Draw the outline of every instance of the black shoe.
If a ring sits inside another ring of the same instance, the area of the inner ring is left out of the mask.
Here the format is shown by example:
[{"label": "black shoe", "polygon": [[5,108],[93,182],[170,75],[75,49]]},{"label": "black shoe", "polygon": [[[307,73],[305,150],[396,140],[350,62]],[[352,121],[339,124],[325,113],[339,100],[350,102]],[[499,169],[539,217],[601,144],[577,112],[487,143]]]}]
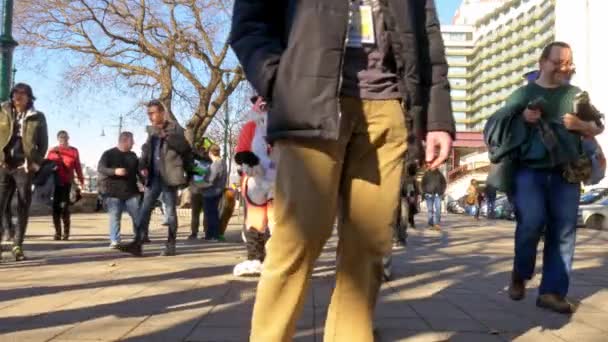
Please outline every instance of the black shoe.
[{"label": "black shoe", "polygon": [[15,259],[15,261],[23,261],[26,259],[23,252],[21,247],[19,246],[15,246],[14,248],[13,246],[12,252]]},{"label": "black shoe", "polygon": [[196,234],[192,233],[194,234],[189,235],[187,239],[190,240],[196,240],[197,238],[197,234]]},{"label": "black shoe", "polygon": [[62,240],[61,239],[61,235],[59,234],[55,234],[53,240],[58,241]]},{"label": "black shoe", "polygon": [[393,248],[396,248],[405,247],[407,244],[405,239],[394,239],[393,242]]},{"label": "black shoe", "polygon": [[176,254],[176,247],[174,243],[167,243],[164,248],[162,252],[161,250],[160,256],[175,256]]},{"label": "black shoe", "polygon": [[383,278],[384,282],[389,282],[392,278],[392,257],[389,255],[382,258],[383,266]]},{"label": "black shoe", "polygon": [[152,242],[151,241],[149,237],[147,236],[145,236],[142,240],[142,241],[144,244],[148,244]]},{"label": "black shoe", "polygon": [[125,245],[124,244],[120,244],[115,248],[122,252],[131,254],[134,256],[140,257],[143,256],[142,247],[143,246],[139,243],[133,242],[130,243]]},{"label": "black shoe", "polygon": [[537,307],[547,309],[558,313],[565,314],[573,314],[576,310],[576,305],[570,302],[566,299],[558,295],[554,294],[543,294],[538,297],[536,303]]},{"label": "black shoe", "polygon": [[62,238],[63,241],[68,241],[69,239],[69,235],[64,235]]},{"label": "black shoe", "polygon": [[508,289],[509,296],[512,300],[517,301],[522,300],[525,296],[526,292],[525,287],[525,280],[518,275],[515,271],[512,271],[511,282]]}]

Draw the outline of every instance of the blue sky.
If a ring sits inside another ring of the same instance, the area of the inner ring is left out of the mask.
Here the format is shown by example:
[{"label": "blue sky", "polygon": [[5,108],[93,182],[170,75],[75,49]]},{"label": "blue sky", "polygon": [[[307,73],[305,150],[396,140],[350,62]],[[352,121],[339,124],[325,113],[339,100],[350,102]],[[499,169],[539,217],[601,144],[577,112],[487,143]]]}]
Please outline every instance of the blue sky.
[{"label": "blue sky", "polygon": [[462,0],[435,0],[436,6],[438,10],[441,23],[447,24],[451,23],[453,15],[460,4]]},{"label": "blue sky", "polygon": [[[18,47],[15,51],[16,81],[31,84],[37,97],[36,107],[46,114],[49,127],[50,146],[56,146],[55,136],[58,130],[65,129],[71,134],[71,144],[80,150],[81,160],[89,166],[95,167],[98,160],[103,151],[115,145],[118,129],[116,125],[119,115],[127,112],[134,108],[138,100],[130,96],[111,89],[104,89],[86,92],[79,97],[73,96],[66,97],[63,90],[62,75],[70,61],[55,56],[33,55]],[[145,127],[147,120],[142,107],[137,118],[126,119],[124,126],[124,130],[130,130],[134,132],[136,141],[135,152],[139,154],[139,144],[146,138]],[[435,0],[442,23],[450,23],[453,15],[461,0]],[[102,129],[105,133],[105,137],[101,136]]]}]

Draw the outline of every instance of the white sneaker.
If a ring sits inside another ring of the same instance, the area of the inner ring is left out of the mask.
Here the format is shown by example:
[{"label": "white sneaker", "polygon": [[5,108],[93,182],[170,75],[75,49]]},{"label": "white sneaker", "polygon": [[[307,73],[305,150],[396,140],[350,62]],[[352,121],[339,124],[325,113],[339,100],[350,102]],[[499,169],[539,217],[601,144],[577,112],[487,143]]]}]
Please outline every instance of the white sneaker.
[{"label": "white sneaker", "polygon": [[248,270],[250,275],[259,275],[262,273],[263,265],[259,260],[252,260],[249,264]]},{"label": "white sneaker", "polygon": [[246,260],[236,265],[233,271],[234,276],[240,277],[245,276],[257,276],[261,274],[262,268],[262,263],[258,260]]},{"label": "white sneaker", "polygon": [[117,249],[120,243],[121,242],[116,241],[112,241],[109,246],[110,249]]},{"label": "white sneaker", "polygon": [[248,265],[250,262],[250,260],[246,260],[240,263],[235,266],[233,271],[233,275],[238,277],[243,276],[245,275],[247,268],[248,270]]}]

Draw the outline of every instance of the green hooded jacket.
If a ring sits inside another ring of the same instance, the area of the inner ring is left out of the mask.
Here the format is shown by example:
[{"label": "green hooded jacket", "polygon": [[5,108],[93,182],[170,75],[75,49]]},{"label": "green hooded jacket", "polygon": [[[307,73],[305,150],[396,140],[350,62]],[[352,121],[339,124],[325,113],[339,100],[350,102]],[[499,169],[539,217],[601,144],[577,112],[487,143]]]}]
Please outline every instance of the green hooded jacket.
[{"label": "green hooded jacket", "polygon": [[[26,160],[26,164],[29,170],[33,170],[32,165],[40,166],[46,155],[48,147],[48,133],[46,119],[43,113],[31,108],[26,114],[24,121],[22,135],[22,142]],[[16,114],[11,103],[7,101],[0,104],[0,163],[3,163],[6,159],[4,150],[9,144],[14,133],[14,122]]]}]

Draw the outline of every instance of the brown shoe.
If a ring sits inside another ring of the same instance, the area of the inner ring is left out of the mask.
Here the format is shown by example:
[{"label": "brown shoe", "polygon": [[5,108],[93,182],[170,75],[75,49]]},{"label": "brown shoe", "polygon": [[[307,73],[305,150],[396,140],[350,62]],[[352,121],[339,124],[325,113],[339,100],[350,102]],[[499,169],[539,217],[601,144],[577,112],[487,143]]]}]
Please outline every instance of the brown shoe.
[{"label": "brown shoe", "polygon": [[433,225],[430,229],[436,231],[441,231],[441,226],[437,224]]},{"label": "brown shoe", "polygon": [[522,300],[525,296],[525,280],[518,275],[515,271],[512,271],[511,283],[510,284],[508,289],[509,297],[513,300],[517,301]]},{"label": "brown shoe", "polygon": [[543,294],[538,297],[536,303],[537,307],[547,309],[558,313],[567,314],[573,314],[576,310],[576,304],[570,303],[567,299],[555,294]]}]

